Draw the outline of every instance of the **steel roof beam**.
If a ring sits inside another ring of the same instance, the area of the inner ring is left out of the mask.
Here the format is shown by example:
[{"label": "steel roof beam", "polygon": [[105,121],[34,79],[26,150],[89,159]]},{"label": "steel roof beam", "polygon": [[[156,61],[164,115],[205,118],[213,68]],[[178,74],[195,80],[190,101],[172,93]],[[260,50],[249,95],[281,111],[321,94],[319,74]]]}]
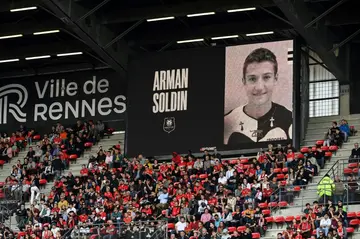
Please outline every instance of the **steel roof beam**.
[{"label": "steel roof beam", "polygon": [[287,18],[293,25],[296,30],[315,51],[323,61],[324,63],[331,71],[339,81],[348,81],[345,77],[344,68],[341,63],[337,58],[334,53],[329,51],[337,40],[331,33],[324,24],[318,24],[317,28],[307,28],[303,27],[312,20],[314,16],[310,14],[309,10],[304,2],[305,1],[281,0],[273,0],[276,5],[277,5]]},{"label": "steel roof beam", "polygon": [[89,9],[85,9],[76,2],[69,0],[42,0],[45,5],[49,10],[66,24],[68,28],[72,31],[81,39],[110,66],[119,73],[122,77],[126,77],[127,61],[128,55],[130,51],[127,44],[124,40],[119,40],[113,46],[106,49],[103,47],[109,42],[116,37],[114,33],[105,26],[102,25],[99,20],[94,14],[87,16],[86,21],[76,21],[89,12]]}]

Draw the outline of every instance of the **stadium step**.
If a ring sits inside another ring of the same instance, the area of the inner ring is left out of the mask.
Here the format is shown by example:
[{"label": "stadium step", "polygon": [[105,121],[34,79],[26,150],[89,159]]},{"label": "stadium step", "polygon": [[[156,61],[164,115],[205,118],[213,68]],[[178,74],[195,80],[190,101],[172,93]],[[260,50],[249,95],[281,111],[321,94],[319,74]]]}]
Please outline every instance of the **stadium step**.
[{"label": "stadium step", "polygon": [[356,120],[360,121],[360,114],[351,114],[353,115],[341,116],[334,116],[318,117],[314,117],[309,119],[309,124],[316,123],[320,123],[318,122],[324,123],[328,122],[337,121],[337,122],[342,119],[344,119],[350,122],[351,121]]}]

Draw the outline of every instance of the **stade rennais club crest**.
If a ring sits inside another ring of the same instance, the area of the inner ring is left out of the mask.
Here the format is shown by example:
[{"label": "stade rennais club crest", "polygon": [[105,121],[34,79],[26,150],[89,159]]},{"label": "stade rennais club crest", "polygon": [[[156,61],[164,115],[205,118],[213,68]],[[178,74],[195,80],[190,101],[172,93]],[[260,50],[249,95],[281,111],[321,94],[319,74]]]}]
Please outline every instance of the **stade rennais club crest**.
[{"label": "stade rennais club crest", "polygon": [[176,125],[175,122],[175,117],[168,117],[164,118],[163,126],[163,130],[168,133],[170,133],[175,130]]}]

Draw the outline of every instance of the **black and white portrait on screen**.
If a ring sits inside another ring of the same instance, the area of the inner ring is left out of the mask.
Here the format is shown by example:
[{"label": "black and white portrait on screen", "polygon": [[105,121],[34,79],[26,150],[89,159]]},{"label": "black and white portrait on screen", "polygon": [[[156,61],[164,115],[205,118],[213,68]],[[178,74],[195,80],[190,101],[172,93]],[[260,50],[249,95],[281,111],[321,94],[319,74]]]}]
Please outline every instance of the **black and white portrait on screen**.
[{"label": "black and white portrait on screen", "polygon": [[292,112],[288,109],[292,109],[292,56],[292,41],[285,41],[283,42],[278,42],[248,45],[242,46],[228,47],[226,51],[226,77],[224,131],[224,145],[235,146],[246,143],[272,142],[292,139]]}]

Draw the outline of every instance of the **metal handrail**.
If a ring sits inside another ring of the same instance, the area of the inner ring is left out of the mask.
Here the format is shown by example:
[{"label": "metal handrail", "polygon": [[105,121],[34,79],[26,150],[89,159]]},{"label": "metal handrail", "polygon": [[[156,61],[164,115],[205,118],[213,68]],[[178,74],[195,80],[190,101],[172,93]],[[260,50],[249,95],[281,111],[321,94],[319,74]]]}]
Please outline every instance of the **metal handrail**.
[{"label": "metal handrail", "polygon": [[[341,160],[337,160],[333,165],[324,175],[321,179],[318,184],[324,179],[326,175],[329,175],[331,177],[330,175],[332,171],[333,177],[334,179],[336,175],[338,175],[333,172],[337,170],[337,172],[340,165],[339,162]],[[336,170],[333,169],[336,167]]]},{"label": "metal handrail", "polygon": [[[159,238],[168,239],[168,223],[163,220],[153,220],[151,221],[136,221],[129,223],[120,222],[112,224],[116,227],[116,234],[120,237],[125,232],[129,230],[133,230],[135,232],[139,232],[139,239],[141,239],[141,232],[144,230],[152,231],[150,238]],[[60,238],[65,239],[69,238],[74,239],[79,239],[86,238],[90,234],[99,236],[101,239],[104,235],[101,231],[102,228],[108,224],[106,223],[79,223],[76,227],[69,231]],[[144,239],[149,238],[147,235]],[[83,228],[82,231],[78,228]],[[151,225],[152,222],[155,225]]]}]

